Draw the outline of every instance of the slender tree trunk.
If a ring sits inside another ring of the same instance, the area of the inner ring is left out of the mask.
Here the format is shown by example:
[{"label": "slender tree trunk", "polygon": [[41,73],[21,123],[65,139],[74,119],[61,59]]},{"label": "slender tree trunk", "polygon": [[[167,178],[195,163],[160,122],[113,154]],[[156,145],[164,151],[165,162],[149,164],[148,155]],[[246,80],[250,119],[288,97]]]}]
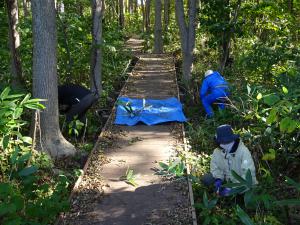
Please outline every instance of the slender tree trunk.
[{"label": "slender tree trunk", "polygon": [[145,18],[146,20],[145,16],[146,18],[145,11],[145,7],[144,0],[141,0],[141,7],[143,19],[142,26],[142,30],[144,34],[145,30]]},{"label": "slender tree trunk", "polygon": [[154,53],[158,54],[159,53],[163,53],[163,47],[162,30],[162,17],[162,5],[161,0],[155,0],[155,19],[154,36]]},{"label": "slender tree trunk", "polygon": [[96,92],[100,95],[102,91],[102,81],[101,77],[102,63],[102,22],[104,10],[103,0],[92,0],[92,22],[93,20],[92,29],[92,52],[91,57],[92,55],[91,62],[91,90]]},{"label": "slender tree trunk", "polygon": [[20,46],[20,36],[17,30],[18,20],[18,7],[17,0],[6,0],[7,10],[8,14],[9,30],[9,43],[11,55],[11,67],[12,81],[12,85],[15,87],[21,87],[22,85],[22,80],[23,80],[21,63],[19,55],[18,47]]},{"label": "slender tree trunk", "polygon": [[168,29],[170,17],[170,0],[164,0],[164,30],[167,31]]},{"label": "slender tree trunk", "polygon": [[188,10],[189,13],[188,18],[188,26],[185,21],[184,8],[183,0],[176,0],[175,2],[175,6],[177,22],[179,27],[181,44],[183,59],[182,68],[184,81],[188,83],[190,82],[193,62],[193,53],[195,45],[195,39],[196,17],[196,0],[191,0],[189,1]]},{"label": "slender tree trunk", "polygon": [[293,12],[293,0],[288,0],[288,8],[290,13],[292,14]]},{"label": "slender tree trunk", "polygon": [[220,65],[220,69],[219,69],[221,73],[223,73],[228,59],[229,57],[229,51],[230,49],[232,36],[234,35],[235,30],[235,26],[237,22],[238,14],[241,4],[241,0],[239,0],[236,7],[233,18],[230,23],[231,27],[228,33],[227,34],[225,33],[224,35],[223,50],[222,60]]},{"label": "slender tree trunk", "polygon": [[133,12],[133,0],[129,0],[128,5],[128,11],[131,15]]},{"label": "slender tree trunk", "polygon": [[145,24],[146,32],[149,33],[150,33],[150,25],[151,21],[150,20],[151,4],[151,0],[146,0],[145,5]]},{"label": "slender tree trunk", "polygon": [[123,29],[125,25],[124,10],[124,2],[123,0],[119,0],[119,24],[121,29]]},{"label": "slender tree trunk", "polygon": [[133,10],[135,14],[137,13],[138,5],[138,0],[134,0],[134,5]]},{"label": "slender tree trunk", "polygon": [[30,16],[29,15],[27,4],[27,0],[22,0],[22,5],[24,13],[24,16],[26,17]]},{"label": "slender tree trunk", "polygon": [[56,51],[57,47],[56,22],[56,14],[53,0],[31,0],[32,11],[33,31],[33,96],[36,98],[44,99],[48,100],[43,103],[47,108],[41,112],[40,119],[40,124],[35,124],[35,126],[40,128],[39,130],[41,137],[39,150],[45,151],[55,158],[57,158],[74,155],[76,151],[75,147],[64,139],[61,133],[59,126],[58,101],[57,80],[57,55]]}]

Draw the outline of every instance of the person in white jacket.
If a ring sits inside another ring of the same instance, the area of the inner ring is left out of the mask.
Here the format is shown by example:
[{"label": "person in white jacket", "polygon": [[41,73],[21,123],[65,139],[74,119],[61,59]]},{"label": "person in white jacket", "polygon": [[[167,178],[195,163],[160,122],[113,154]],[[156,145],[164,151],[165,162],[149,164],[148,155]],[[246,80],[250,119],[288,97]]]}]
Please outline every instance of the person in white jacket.
[{"label": "person in white jacket", "polygon": [[222,187],[222,183],[225,181],[237,182],[232,175],[232,170],[242,177],[245,178],[247,171],[250,170],[252,177],[253,184],[257,184],[256,174],[255,171],[255,166],[251,154],[249,150],[244,144],[237,134],[234,134],[231,126],[226,124],[218,127],[215,136],[215,140],[219,147],[215,149],[212,155],[210,165],[210,173],[203,176],[202,181],[205,185],[209,185],[214,183],[217,194],[224,195],[228,195],[230,190]]}]

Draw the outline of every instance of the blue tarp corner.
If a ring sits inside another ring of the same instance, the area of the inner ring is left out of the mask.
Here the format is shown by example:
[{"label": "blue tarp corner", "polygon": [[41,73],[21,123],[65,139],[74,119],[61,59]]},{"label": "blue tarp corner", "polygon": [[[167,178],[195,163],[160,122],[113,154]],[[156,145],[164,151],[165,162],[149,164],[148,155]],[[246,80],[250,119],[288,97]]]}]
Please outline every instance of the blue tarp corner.
[{"label": "blue tarp corner", "polygon": [[173,121],[180,122],[186,122],[186,118],[182,110],[182,105],[177,98],[174,97],[166,99],[161,100],[147,99],[134,99],[126,97],[119,97],[117,105],[117,109],[116,113],[115,124],[122,125],[126,125],[133,126],[139,122],[143,122],[147,125],[153,125],[165,122],[169,122]]}]

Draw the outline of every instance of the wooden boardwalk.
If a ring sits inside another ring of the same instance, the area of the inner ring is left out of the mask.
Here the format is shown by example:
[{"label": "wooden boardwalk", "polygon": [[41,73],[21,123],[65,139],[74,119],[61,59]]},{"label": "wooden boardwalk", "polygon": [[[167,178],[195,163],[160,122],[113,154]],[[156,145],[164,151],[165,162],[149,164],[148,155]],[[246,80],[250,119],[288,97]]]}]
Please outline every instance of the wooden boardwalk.
[{"label": "wooden boardwalk", "polygon": [[[179,181],[167,180],[160,176],[155,174],[155,170],[159,169],[158,162],[165,162],[177,154],[175,150],[182,147],[182,139],[180,126],[175,123],[169,123],[153,126],[148,126],[141,124],[132,127],[113,125],[113,115],[105,131],[101,135],[97,144],[97,148],[93,154],[86,172],[73,198],[73,208],[71,212],[61,224],[88,224],[111,225],[184,225],[192,224],[187,182],[183,180]],[[170,55],[138,54],[139,60],[120,95],[135,98],[142,98],[161,99],[178,96],[178,90],[173,59]],[[135,181],[139,185],[135,187],[119,179],[131,168],[136,176]]]}]

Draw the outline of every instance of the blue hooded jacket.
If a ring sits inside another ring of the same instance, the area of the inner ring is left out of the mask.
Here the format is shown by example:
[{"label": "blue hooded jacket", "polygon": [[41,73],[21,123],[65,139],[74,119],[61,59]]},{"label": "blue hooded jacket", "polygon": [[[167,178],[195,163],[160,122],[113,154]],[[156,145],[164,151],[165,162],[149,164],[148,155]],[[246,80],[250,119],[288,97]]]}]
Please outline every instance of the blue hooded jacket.
[{"label": "blue hooded jacket", "polygon": [[200,99],[201,99],[206,96],[207,93],[221,92],[225,94],[223,95],[228,95],[228,85],[227,81],[223,78],[219,72],[215,71],[213,73],[209,75],[203,80],[200,92]]}]

